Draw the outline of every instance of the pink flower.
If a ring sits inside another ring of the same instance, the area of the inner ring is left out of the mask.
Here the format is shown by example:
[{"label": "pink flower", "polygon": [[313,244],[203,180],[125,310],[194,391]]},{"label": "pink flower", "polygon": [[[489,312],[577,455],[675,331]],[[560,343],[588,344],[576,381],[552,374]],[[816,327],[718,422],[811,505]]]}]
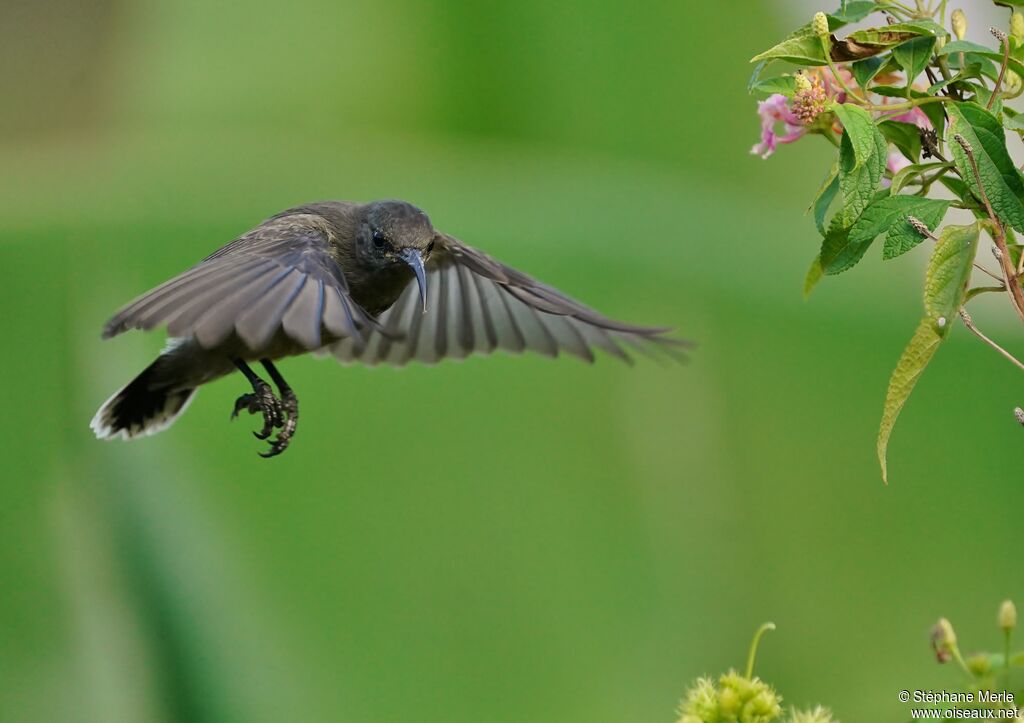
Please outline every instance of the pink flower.
[{"label": "pink flower", "polygon": [[887,159],[887,169],[893,174],[895,174],[913,163],[900,152],[896,150],[893,150],[889,152]]},{"label": "pink flower", "polygon": [[[766,159],[775,151],[777,144],[784,144],[794,142],[805,134],[806,129],[789,107],[785,96],[780,94],[774,94],[765,100],[758,103],[758,113],[761,119],[762,128],[761,141],[752,147],[751,153],[759,155]],[[783,123],[784,132],[781,136],[775,132],[776,123]]]},{"label": "pink flower", "polygon": [[888,117],[887,120],[891,120],[909,123],[913,124],[923,129],[928,130],[932,129],[932,124],[920,107],[914,107],[909,110],[901,114]]},{"label": "pink flower", "polygon": [[[826,92],[838,103],[845,103],[846,99],[846,94],[842,87],[836,79],[836,77],[829,68],[820,68],[817,69],[824,81]],[[855,85],[855,81],[851,71],[844,67],[838,67],[839,77],[849,86]]]}]

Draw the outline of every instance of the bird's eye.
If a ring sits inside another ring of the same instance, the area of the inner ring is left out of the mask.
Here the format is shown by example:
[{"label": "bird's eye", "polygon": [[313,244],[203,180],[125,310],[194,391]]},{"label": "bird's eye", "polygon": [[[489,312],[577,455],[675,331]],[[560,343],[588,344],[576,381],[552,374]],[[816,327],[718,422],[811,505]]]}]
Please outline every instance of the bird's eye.
[{"label": "bird's eye", "polygon": [[375,248],[380,249],[384,249],[387,245],[387,240],[383,234],[379,231],[375,231],[372,238],[373,244]]}]

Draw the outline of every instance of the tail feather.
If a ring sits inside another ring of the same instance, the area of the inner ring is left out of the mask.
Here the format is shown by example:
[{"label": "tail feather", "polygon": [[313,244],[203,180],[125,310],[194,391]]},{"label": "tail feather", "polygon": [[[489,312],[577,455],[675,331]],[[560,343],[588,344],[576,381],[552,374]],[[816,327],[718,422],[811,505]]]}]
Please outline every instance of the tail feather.
[{"label": "tail feather", "polygon": [[165,375],[161,373],[165,357],[160,357],[142,372],[136,378],[106,401],[99,409],[89,425],[99,439],[129,439],[156,434],[170,426],[185,410],[196,392],[195,388],[181,388],[162,379]]}]

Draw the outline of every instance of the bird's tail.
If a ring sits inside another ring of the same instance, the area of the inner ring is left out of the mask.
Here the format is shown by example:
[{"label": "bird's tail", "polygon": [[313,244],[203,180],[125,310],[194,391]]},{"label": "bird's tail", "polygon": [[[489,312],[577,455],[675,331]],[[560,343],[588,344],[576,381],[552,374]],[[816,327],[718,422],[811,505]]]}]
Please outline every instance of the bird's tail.
[{"label": "bird's tail", "polygon": [[130,439],[144,435],[152,435],[169,427],[185,410],[196,392],[196,388],[183,388],[168,381],[164,366],[167,362],[167,356],[159,357],[126,386],[116,393],[101,406],[89,425],[99,439]]}]

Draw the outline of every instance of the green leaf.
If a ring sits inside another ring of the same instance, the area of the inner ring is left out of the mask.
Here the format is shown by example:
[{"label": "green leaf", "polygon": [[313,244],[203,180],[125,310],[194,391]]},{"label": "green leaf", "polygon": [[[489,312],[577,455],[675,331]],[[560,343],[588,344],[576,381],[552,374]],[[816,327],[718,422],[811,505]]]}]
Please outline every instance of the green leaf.
[{"label": "green leaf", "polygon": [[[784,60],[795,64],[808,65],[825,65],[826,61],[821,41],[815,33],[811,23],[807,23],[794,31],[779,43],[767,50],[753,57],[750,62],[777,60]],[[829,23],[831,31],[833,23],[831,18]],[[836,28],[845,23],[838,22]]]},{"label": "green leaf", "polygon": [[937,40],[935,36],[921,36],[899,44],[893,50],[893,57],[896,61],[906,72],[908,86],[912,83],[913,79],[923,72],[928,65]]},{"label": "green leaf", "polygon": [[840,10],[832,14],[830,17],[838,21],[845,23],[849,23],[858,22],[879,8],[878,3],[865,0],[855,0],[847,3]]},{"label": "green leaf", "polygon": [[934,102],[919,106],[922,111],[930,121],[939,138],[943,138],[946,122],[945,112],[943,108],[943,103]]},{"label": "green leaf", "polygon": [[[1001,65],[1003,58],[1002,50],[994,50],[970,41],[959,40],[949,42],[936,52],[940,56],[965,54],[965,63],[969,62],[969,54],[980,56],[994,61]],[[1008,63],[1008,67],[1020,75],[1024,75],[1024,63],[1011,56]]]},{"label": "green leaf", "polygon": [[877,452],[883,479],[887,483],[887,446],[896,420],[906,401],[924,370],[951,327],[953,317],[963,304],[980,233],[980,224],[976,222],[968,226],[947,226],[940,235],[926,272],[925,295],[926,316],[921,320],[913,337],[901,356],[889,382],[877,442]]},{"label": "green leaf", "polygon": [[950,126],[947,133],[948,141],[958,171],[976,196],[981,199],[979,184],[965,151],[951,136],[955,134],[961,134],[972,148],[980,176],[989,200],[996,214],[1000,219],[1019,230],[1024,230],[1024,205],[1021,200],[1024,195],[1024,182],[1007,152],[1003,127],[993,115],[980,106],[973,103],[948,104]]},{"label": "green leaf", "polygon": [[1020,134],[1024,134],[1024,114],[1006,107],[1003,113],[1003,125],[1005,129],[1014,131]]},{"label": "green leaf", "polygon": [[885,138],[899,149],[904,156],[914,163],[918,162],[921,150],[921,138],[918,126],[912,123],[890,120],[886,120],[877,125]]},{"label": "green leaf", "polygon": [[[778,44],[752,58],[751,62],[782,60],[801,65],[823,65],[827,64],[820,40],[815,33],[810,22],[795,30]],[[859,2],[847,3],[846,9],[835,14],[827,14],[829,30],[833,32],[847,24],[862,19],[875,10],[875,3]]]},{"label": "green leaf", "polygon": [[752,93],[755,85],[759,82],[761,73],[769,63],[769,61],[761,61],[755,65],[747,86],[748,93]]},{"label": "green leaf", "polygon": [[969,205],[977,204],[977,202],[968,186],[959,178],[947,175],[943,175],[938,179],[942,184],[961,200],[964,204]]},{"label": "green leaf", "polygon": [[[949,201],[904,195],[900,196],[886,196],[876,200],[866,207],[850,229],[830,228],[823,244],[819,259],[825,274],[832,275],[848,270],[862,258],[876,237],[886,233],[884,258],[891,258],[909,250],[924,239],[907,221],[907,216],[916,216],[930,228],[937,227],[949,206]],[[890,255],[890,249],[897,252]]]},{"label": "green leaf", "polygon": [[934,326],[928,319],[923,319],[919,324],[912,339],[903,352],[890,379],[886,394],[877,441],[877,453],[883,480],[887,485],[887,446],[896,420],[915,385],[943,339],[936,332]]},{"label": "green leaf", "polygon": [[803,288],[803,298],[808,298],[813,289],[819,282],[823,275],[823,271],[819,257],[815,257],[805,277]]},{"label": "green leaf", "polygon": [[838,176],[838,164],[833,164],[830,172],[820,187],[807,211],[813,211],[816,226],[819,232],[823,235],[825,234],[825,227],[824,220],[828,209],[838,192],[839,187]]},{"label": "green leaf", "polygon": [[976,222],[967,226],[948,226],[943,229],[930,260],[926,274],[925,289],[925,300],[926,318],[935,325],[937,334],[942,338],[948,334],[952,320],[963,304],[980,236],[980,223]]},{"label": "green leaf", "polygon": [[876,55],[854,62],[850,67],[857,85],[863,88],[867,88],[869,84],[879,72],[884,64],[886,59]]},{"label": "green leaf", "polygon": [[769,95],[778,93],[792,98],[796,91],[796,76],[777,76],[758,81],[751,86],[750,91],[764,93]]},{"label": "green leaf", "polygon": [[[893,196],[884,200],[895,202],[890,206],[878,201],[866,210],[857,224],[869,216],[883,223],[882,230],[888,227],[883,248],[883,259],[890,260],[906,253],[924,240],[920,233],[909,224],[906,217],[914,216],[933,231],[939,226],[951,203],[946,200],[932,199],[916,196]],[[879,206],[878,210],[872,211],[874,206]]]},{"label": "green leaf", "polygon": [[845,40],[859,45],[878,46],[885,48],[897,45],[919,36],[946,37],[949,33],[939,24],[926,19],[912,21],[879,27],[857,30],[848,35]]},{"label": "green leaf", "polygon": [[910,181],[922,174],[935,170],[952,167],[952,163],[932,162],[930,163],[913,164],[902,169],[895,174],[892,178],[890,186],[890,195],[898,195]]},{"label": "green leaf", "polygon": [[833,107],[845,129],[840,143],[839,174],[839,183],[844,205],[837,216],[843,227],[849,227],[871,200],[886,165],[887,143],[867,112],[859,107],[848,104],[838,104]]}]

